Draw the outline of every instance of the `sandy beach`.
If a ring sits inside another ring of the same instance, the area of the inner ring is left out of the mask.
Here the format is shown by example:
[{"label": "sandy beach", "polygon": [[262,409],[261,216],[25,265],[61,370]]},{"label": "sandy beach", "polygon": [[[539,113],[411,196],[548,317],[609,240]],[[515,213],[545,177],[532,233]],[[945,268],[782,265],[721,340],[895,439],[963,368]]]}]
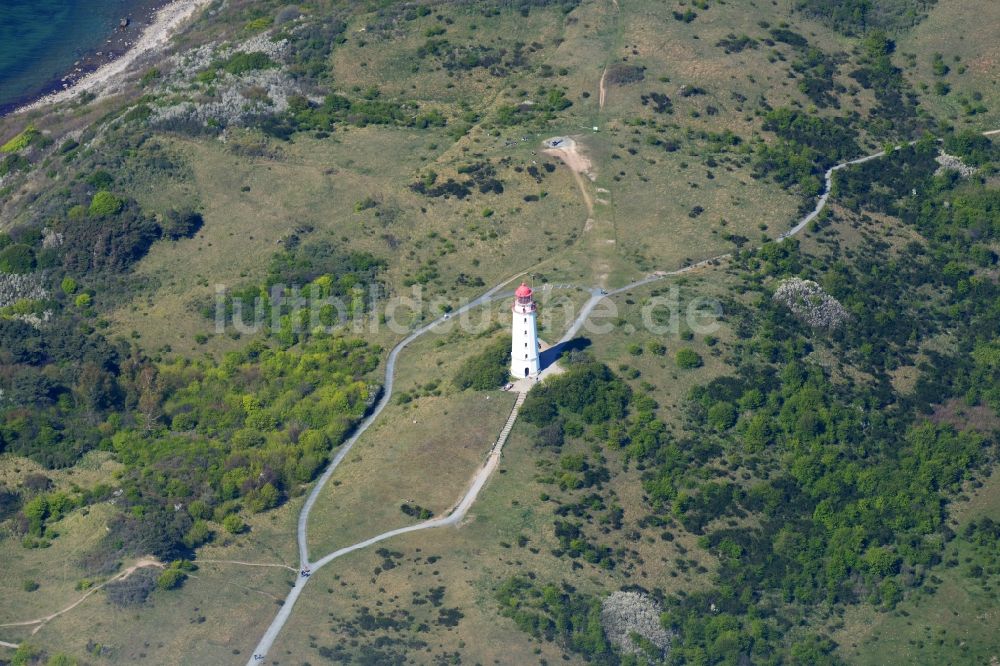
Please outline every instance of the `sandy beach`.
[{"label": "sandy beach", "polygon": [[89,92],[99,96],[114,92],[125,74],[136,62],[164,49],[168,44],[170,38],[178,28],[212,0],[175,0],[159,10],[151,24],[145,28],[133,46],[119,57],[80,79],[68,88],[46,95],[31,103],[17,109],[10,114],[13,115],[37,109],[49,105],[70,100],[82,93]]}]

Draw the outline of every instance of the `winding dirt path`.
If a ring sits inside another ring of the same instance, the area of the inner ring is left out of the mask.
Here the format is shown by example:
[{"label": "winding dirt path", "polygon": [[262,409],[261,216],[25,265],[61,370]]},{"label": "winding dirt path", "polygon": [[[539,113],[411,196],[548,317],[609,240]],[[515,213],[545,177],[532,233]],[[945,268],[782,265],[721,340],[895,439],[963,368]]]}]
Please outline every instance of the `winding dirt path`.
[{"label": "winding dirt path", "polygon": [[113,582],[127,578],[138,569],[149,567],[164,568],[164,564],[155,558],[147,557],[139,560],[133,565],[101,584],[93,587],[73,603],[63,609],[46,616],[32,620],[0,624],[0,627],[13,627],[38,625],[31,631],[32,636],[36,633],[50,621],[66,613],[75,608],[96,592]]},{"label": "winding dirt path", "polygon": [[210,559],[198,558],[198,563],[231,564],[255,567],[261,567],[282,568],[296,573],[298,570],[288,565],[279,563],[257,563],[237,560],[215,559]]},{"label": "winding dirt path", "polygon": [[[604,109],[606,98],[606,78],[608,70],[608,66],[605,66],[599,82],[599,111]],[[612,0],[612,4],[617,14],[621,14],[621,8],[618,0]]]},{"label": "winding dirt path", "polygon": [[599,110],[603,110],[605,105],[606,97],[606,78],[608,70],[607,65],[603,71],[599,83]]},{"label": "winding dirt path", "polygon": [[528,384],[527,390],[520,391],[506,423],[483,465],[472,478],[468,488],[452,510],[443,516],[412,525],[388,531],[349,546],[337,550],[304,567],[280,609],[252,653],[247,666],[253,666],[262,662],[291,614],[295,603],[315,571],[336,559],[393,537],[412,532],[449,526],[456,526],[460,524],[477,498],[480,492],[499,464],[502,449],[518,416],[519,410],[525,399],[527,392],[534,383]]},{"label": "winding dirt path", "polygon": [[[45,626],[48,622],[76,608],[96,592],[104,588],[110,583],[127,578],[140,568],[154,567],[162,569],[166,566],[156,558],[150,557],[140,558],[136,563],[99,585],[93,587],[71,604],[60,610],[43,617],[29,620],[0,624],[0,627],[21,627],[34,626],[30,635],[35,634]],[[266,567],[281,568],[297,573],[297,569],[288,565],[277,563],[258,563],[236,560],[205,559],[199,558],[199,563],[230,564],[255,567]],[[237,583],[231,583],[237,586],[266,596],[279,602],[281,599],[269,593],[244,586]],[[4,641],[0,641],[0,647],[17,649],[19,644]],[[188,574],[192,578],[198,578],[194,574]]]}]

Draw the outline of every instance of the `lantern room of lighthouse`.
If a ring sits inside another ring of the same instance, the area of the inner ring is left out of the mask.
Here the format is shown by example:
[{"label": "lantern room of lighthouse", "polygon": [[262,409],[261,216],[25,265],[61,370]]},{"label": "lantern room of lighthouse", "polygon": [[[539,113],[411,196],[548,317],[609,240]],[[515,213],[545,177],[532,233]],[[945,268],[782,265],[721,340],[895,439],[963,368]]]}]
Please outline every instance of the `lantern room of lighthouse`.
[{"label": "lantern room of lighthouse", "polygon": [[511,374],[516,377],[537,377],[540,371],[539,358],[539,346],[536,321],[537,315],[537,309],[533,297],[533,291],[526,283],[522,283],[516,290],[512,310],[512,331]]}]

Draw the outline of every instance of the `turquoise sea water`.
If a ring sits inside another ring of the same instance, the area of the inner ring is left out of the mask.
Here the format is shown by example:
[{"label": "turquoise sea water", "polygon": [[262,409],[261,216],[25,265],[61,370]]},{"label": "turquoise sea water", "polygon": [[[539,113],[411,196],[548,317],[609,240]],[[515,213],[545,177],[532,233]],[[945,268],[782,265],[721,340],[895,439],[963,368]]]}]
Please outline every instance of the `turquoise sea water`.
[{"label": "turquoise sea water", "polygon": [[59,87],[59,79],[70,71],[75,62],[87,54],[102,50],[121,18],[140,7],[151,3],[133,0],[0,0],[0,114],[10,108]]}]

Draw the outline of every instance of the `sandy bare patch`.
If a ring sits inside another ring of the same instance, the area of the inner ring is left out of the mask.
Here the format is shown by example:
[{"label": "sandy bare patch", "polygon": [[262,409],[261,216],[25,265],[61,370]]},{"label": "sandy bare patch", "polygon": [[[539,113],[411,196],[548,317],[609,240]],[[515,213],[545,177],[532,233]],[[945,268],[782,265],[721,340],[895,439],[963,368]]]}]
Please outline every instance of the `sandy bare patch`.
[{"label": "sandy bare patch", "polygon": [[593,200],[586,184],[582,176],[584,175],[591,181],[596,180],[596,175],[592,170],[591,162],[580,150],[576,141],[569,137],[558,136],[550,138],[543,143],[547,147],[542,152],[548,155],[556,157],[563,161],[573,173],[585,203],[588,215],[593,214]]},{"label": "sandy bare patch", "polygon": [[580,151],[580,147],[575,140],[569,137],[554,137],[543,142],[546,147],[543,153],[560,158],[573,172],[584,174],[593,181],[595,176],[592,172],[592,165],[589,159]]}]

